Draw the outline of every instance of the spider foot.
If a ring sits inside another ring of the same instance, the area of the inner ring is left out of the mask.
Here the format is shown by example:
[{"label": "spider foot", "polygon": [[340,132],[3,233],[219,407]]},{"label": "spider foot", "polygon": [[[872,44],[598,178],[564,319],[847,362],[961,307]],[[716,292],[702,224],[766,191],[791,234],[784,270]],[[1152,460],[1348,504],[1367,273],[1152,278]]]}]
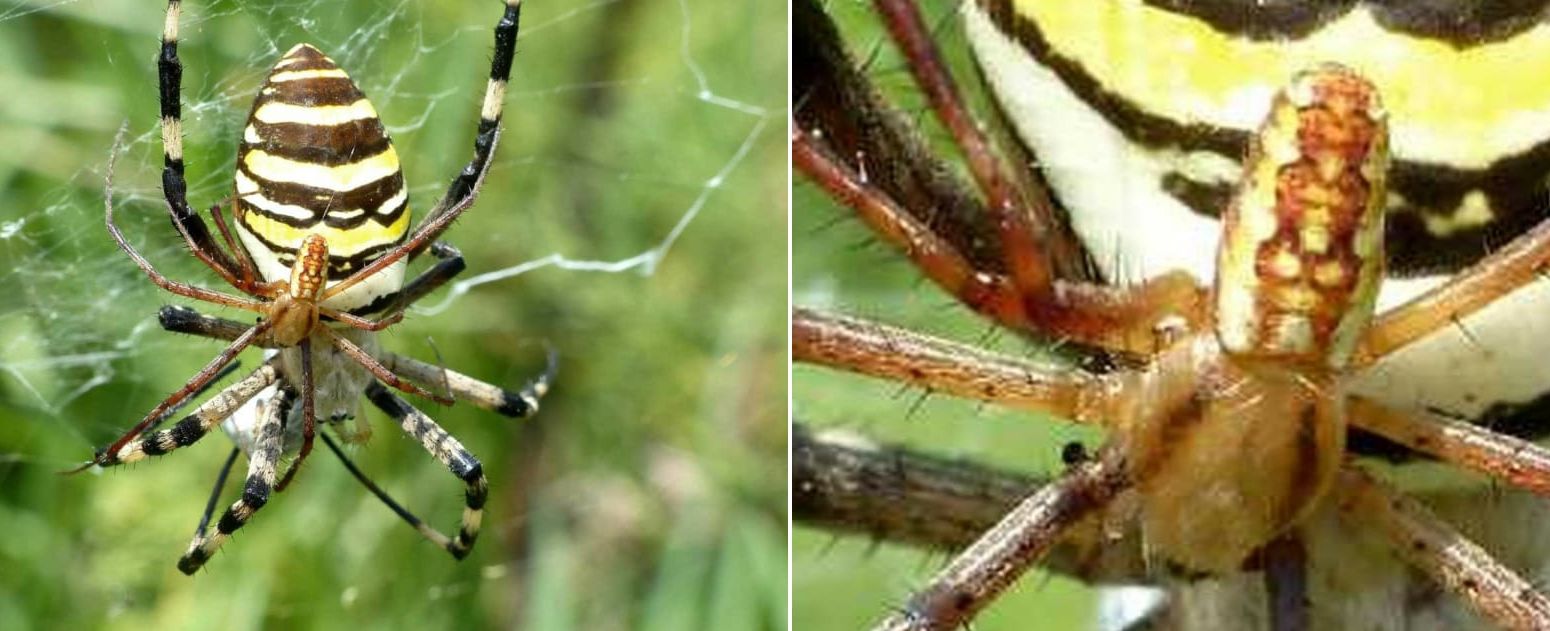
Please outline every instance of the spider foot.
[{"label": "spider foot", "polygon": [[95,467],[104,467],[111,466],[118,463],[116,459],[110,461],[108,458],[108,447],[102,447],[95,450],[92,459],[84,463],[77,467],[59,472],[62,475],[73,475]]},{"label": "spider foot", "polygon": [[177,564],[178,570],[186,575],[193,575],[197,570],[201,568],[210,557],[209,553],[205,551],[202,546],[203,540],[196,539],[193,546],[179,560]]},{"label": "spider foot", "polygon": [[494,410],[500,414],[514,418],[527,418],[539,412],[539,400],[546,395],[557,374],[558,366],[558,352],[545,342],[546,358],[546,366],[544,372],[530,381],[517,392],[501,391],[501,404]]},{"label": "spider foot", "polygon": [[101,451],[91,460],[84,463],[77,467],[57,472],[61,475],[74,475],[97,466],[99,466],[99,462],[101,455]]}]

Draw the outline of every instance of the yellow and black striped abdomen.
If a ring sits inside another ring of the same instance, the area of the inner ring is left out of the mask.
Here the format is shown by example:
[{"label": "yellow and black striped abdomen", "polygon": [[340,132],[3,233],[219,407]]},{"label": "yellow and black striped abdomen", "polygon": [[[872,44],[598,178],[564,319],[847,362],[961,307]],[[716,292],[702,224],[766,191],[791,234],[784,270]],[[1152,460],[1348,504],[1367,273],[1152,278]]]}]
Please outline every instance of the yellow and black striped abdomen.
[{"label": "yellow and black striped abdomen", "polygon": [[[285,280],[298,248],[309,233],[325,237],[329,251],[328,280],[341,280],[401,242],[408,231],[410,216],[398,155],[373,107],[345,72],[316,48],[303,43],[292,48],[275,65],[255,101],[238,149],[235,179],[238,233],[264,280]],[[327,302],[330,307],[349,309],[368,304],[374,299],[397,290],[402,283],[404,265],[400,262]]]}]

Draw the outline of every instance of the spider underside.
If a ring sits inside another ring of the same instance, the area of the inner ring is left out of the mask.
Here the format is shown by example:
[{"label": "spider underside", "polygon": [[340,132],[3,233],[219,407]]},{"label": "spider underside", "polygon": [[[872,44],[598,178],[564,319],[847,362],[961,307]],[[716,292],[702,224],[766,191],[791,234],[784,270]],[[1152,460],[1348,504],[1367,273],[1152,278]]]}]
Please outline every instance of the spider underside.
[{"label": "spider underside", "polygon": [[[1101,286],[1090,282],[1090,270],[1068,252],[1080,251],[1037,181],[1005,167],[1005,154],[974,124],[913,3],[879,0],[875,4],[930,105],[961,152],[984,202],[954,179],[947,165],[931,155],[904,115],[886,105],[840,47],[833,26],[813,2],[798,2],[795,11],[797,116],[792,130],[793,166],[848,208],[886,242],[898,247],[925,277],[997,325],[1084,348],[1099,360],[1079,368],[1046,366],[844,315],[799,308],[793,313],[793,358],[993,403],[1032,408],[1075,420],[1103,424],[1112,440],[1092,457],[1027,498],[878,628],[953,628],[964,623],[1077,524],[1136,498],[1151,509],[1133,517],[1164,539],[1188,515],[1165,516],[1170,507],[1184,513],[1208,507],[1173,500],[1195,497],[1191,488],[1174,489],[1162,477],[1180,445],[1211,435],[1188,421],[1220,399],[1222,385],[1234,387],[1269,377],[1302,389],[1308,415],[1280,420],[1302,422],[1307,429],[1282,435],[1286,463],[1269,463],[1271,482],[1276,475],[1323,480],[1306,501],[1269,501],[1270,508],[1281,511],[1227,552],[1208,549],[1219,538],[1163,545],[1168,558],[1197,570],[1231,572],[1252,556],[1267,567],[1276,628],[1306,628],[1297,595],[1281,589],[1296,582],[1296,526],[1308,509],[1333,502],[1341,514],[1375,527],[1393,541],[1395,553],[1460,597],[1488,620],[1511,629],[1550,627],[1550,600],[1422,507],[1349,463],[1343,463],[1344,422],[1443,461],[1543,494],[1550,489],[1550,455],[1537,445],[1444,418],[1420,419],[1341,392],[1338,383],[1349,375],[1537,278],[1550,257],[1550,229],[1542,224],[1449,282],[1366,325],[1345,328],[1348,361],[1311,363],[1287,356],[1242,361],[1228,348],[1228,362],[1257,374],[1221,379],[1222,365],[1181,359],[1194,353],[1214,354],[1223,340],[1212,303],[1225,295],[1220,277],[1216,289],[1198,287],[1184,275],[1164,276],[1137,286]],[[1210,448],[1180,458],[1230,473],[1239,466],[1258,474],[1260,463],[1238,463],[1211,454]],[[1239,413],[1267,401],[1262,395],[1237,403]],[[1252,502],[1274,494],[1256,492],[1229,497]],[[814,480],[793,481],[802,520],[802,487]]]}]

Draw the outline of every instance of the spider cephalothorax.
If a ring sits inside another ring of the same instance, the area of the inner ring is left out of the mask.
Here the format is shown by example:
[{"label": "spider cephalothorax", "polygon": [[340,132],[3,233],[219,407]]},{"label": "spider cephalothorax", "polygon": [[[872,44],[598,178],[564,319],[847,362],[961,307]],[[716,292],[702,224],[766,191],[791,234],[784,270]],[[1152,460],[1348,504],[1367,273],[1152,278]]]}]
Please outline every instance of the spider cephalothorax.
[{"label": "spider cephalothorax", "polygon": [[[295,45],[274,65],[254,104],[238,148],[233,228],[218,205],[210,210],[225,247],[216,241],[203,218],[189,209],[185,192],[179,97],[182,67],[177,56],[179,0],[169,0],[159,60],[164,160],[163,182],[172,223],[196,256],[243,296],[212,291],[164,277],[127,242],[114,222],[110,182],[106,224],[114,240],[157,285],[177,295],[258,313],[258,324],[244,325],[169,306],[160,313],[164,328],[232,341],[213,361],[86,465],[108,466],[132,462],[192,444],[225,419],[248,414],[254,419],[233,418],[233,427],[246,427],[238,442],[250,459],[245,489],[208,534],[203,522],[178,568],[191,574],[276,491],[285,489],[311,450],[318,422],[331,426],[357,416],[363,393],[466,484],[466,506],[459,532],[449,539],[402,509],[346,462],[352,472],[430,540],[462,559],[477,538],[487,485],[479,462],[436,423],[383,386],[450,404],[455,397],[513,417],[532,414],[553,375],[554,366],[517,393],[379,350],[374,333],[399,321],[405,308],[461,271],[465,265],[455,248],[434,240],[474,201],[496,143],[520,9],[518,0],[508,0],[495,31],[495,50],[472,158],[443,198],[413,230],[399,159],[374,108],[343,70],[311,44]],[[166,430],[150,431],[214,379],[250,344],[277,350],[277,354]],[[408,262],[427,250],[440,261],[408,283],[403,283]],[[369,433],[362,421],[352,432],[336,426],[346,440],[362,440]],[[285,474],[276,481],[280,457],[295,453]],[[335,443],[324,433],[325,443],[343,458]],[[257,396],[264,405],[243,407]]]},{"label": "spider cephalothorax", "polygon": [[[1037,175],[1009,169],[1006,156],[1026,157],[994,141],[970,114],[912,1],[877,0],[878,14],[980,191],[976,196],[853,64],[817,3],[797,2],[793,165],[911,260],[924,276],[989,321],[1035,338],[1059,340],[1099,359],[1072,367],[1022,360],[859,318],[797,308],[793,321],[794,359],[920,386],[932,391],[1047,412],[1105,428],[1110,444],[1011,510],[882,626],[886,628],[949,628],[962,623],[1068,533],[1080,530],[1061,566],[1082,571],[1124,566],[1116,581],[1154,580],[1169,566],[1217,576],[1264,570],[1272,602],[1255,610],[1279,629],[1308,628],[1307,540],[1387,539],[1384,556],[1396,556],[1495,624],[1517,629],[1550,627],[1550,599],[1420,505],[1354,466],[1346,450],[1348,432],[1542,493],[1550,488],[1550,453],[1528,442],[1407,406],[1349,387],[1388,359],[1532,285],[1550,260],[1550,224],[1539,224],[1466,268],[1372,314],[1385,264],[1382,215],[1391,205],[1385,124],[1398,124],[1359,74],[1313,63],[1276,101],[1264,98],[1243,166],[1212,213],[1224,219],[1203,248],[1192,230],[1177,234],[1155,227],[1151,198],[1131,197],[1103,136],[1079,116],[1041,121],[1049,131],[1068,133],[1067,155],[1057,163],[1026,160],[1038,168],[1088,170],[1087,188],[1132,214],[1072,231],[1065,219],[1082,208],[1053,206]],[[929,468],[906,470],[878,462],[897,482],[881,490],[876,479],[840,479],[820,471],[794,470],[796,518],[874,533],[866,518],[835,499],[870,494],[905,503],[915,488],[925,500],[954,482],[931,486]],[[994,13],[1026,5],[1069,13],[1077,23],[1110,24],[1094,17],[1176,3],[1001,3],[982,1]],[[1203,264],[1125,273],[1135,263],[1105,238],[1121,232],[1160,251]],[[1352,586],[1318,586],[1317,619],[1337,627]],[[1113,40],[1101,30],[1074,37],[1102,61],[1145,39]],[[1153,57],[1156,72],[1213,81],[1187,69]],[[1093,554],[1142,556],[1130,564],[1093,563]],[[1211,142],[1201,126],[1181,125],[1186,141]],[[1114,92],[1082,84],[1103,105],[1114,105]],[[1156,39],[1170,53],[1191,49],[1174,39]],[[1031,26],[1009,19],[1015,35],[1037,34]],[[1154,142],[1157,127],[1139,127],[1135,137]],[[1090,247],[1101,250],[1097,262],[1080,256]],[[1006,70],[983,58],[988,76]],[[1071,58],[1051,54],[1049,65],[1069,64]],[[888,535],[915,538],[931,527]],[[1192,94],[1170,94],[1177,102],[1194,103]],[[1181,4],[1228,8],[1234,2]],[[959,482],[967,499],[977,485]],[[1332,522],[1349,529],[1331,537]],[[1323,558],[1325,568],[1348,560]]]}]

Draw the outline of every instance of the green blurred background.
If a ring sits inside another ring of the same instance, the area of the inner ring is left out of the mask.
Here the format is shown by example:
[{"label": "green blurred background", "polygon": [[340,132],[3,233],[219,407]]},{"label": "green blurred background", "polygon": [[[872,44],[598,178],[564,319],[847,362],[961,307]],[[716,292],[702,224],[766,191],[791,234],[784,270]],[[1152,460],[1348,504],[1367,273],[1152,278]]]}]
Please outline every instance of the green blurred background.
[{"label": "green blurred background", "polygon": [[[57,475],[115,437],[219,350],[212,341],[163,333],[153,322],[157,306],[190,302],[156,290],[111,243],[101,223],[103,177],[115,130],[127,121],[127,143],[116,174],[120,221],[131,239],[170,275],[216,287],[217,279],[181,250],[161,204],[154,57],[164,9],[158,2],[12,0],[0,7],[0,434],[0,628],[265,628],[781,629],[786,625],[785,424],[786,291],[785,10],[783,3],[652,0],[526,2],[501,147],[480,201],[447,235],[468,256],[470,277],[558,253],[577,260],[614,261],[653,251],[692,208],[700,210],[654,268],[615,274],[548,268],[470,288],[437,313],[417,312],[384,335],[384,347],[513,387],[541,369],[543,341],[562,353],[561,373],[538,418],[519,423],[469,407],[419,403],[483,460],[493,488],[482,538],[469,559],[456,564],[367,494],[321,447],[289,491],[277,497],[195,578],[175,571],[230,442],[218,435],[167,457],[98,474]],[[206,207],[229,193],[235,142],[255,90],[278,55],[300,40],[330,52],[376,104],[402,156],[415,208],[426,209],[468,157],[500,2],[286,1],[185,3],[183,25],[185,139],[193,204]],[[376,436],[354,456],[395,497],[440,528],[455,528],[462,485],[372,409]]]},{"label": "green blurred background", "polygon": [[[927,397],[920,390],[797,363],[793,369],[793,417],[816,428],[855,432],[876,441],[906,445],[924,452],[1038,474],[1057,470],[1062,446],[1076,439],[1096,446],[1094,433],[1033,414],[937,396]],[[879,243],[848,209],[836,206],[817,188],[796,175],[793,193],[793,304],[853,314],[1017,355],[1040,354],[1025,341],[990,326],[928,282],[895,250]],[[814,631],[866,628],[900,605],[949,559],[945,555],[796,525],[793,530],[793,628]],[[1085,629],[1097,626],[1095,593],[1080,583],[1042,571],[1030,572],[972,623],[975,629]],[[939,148],[958,158],[916,91],[899,55],[882,31],[868,3],[827,2],[824,6],[837,21],[853,56],[865,61],[873,79],[896,105],[911,113]],[[920,4],[958,76],[982,106],[953,0],[924,0]]]}]

